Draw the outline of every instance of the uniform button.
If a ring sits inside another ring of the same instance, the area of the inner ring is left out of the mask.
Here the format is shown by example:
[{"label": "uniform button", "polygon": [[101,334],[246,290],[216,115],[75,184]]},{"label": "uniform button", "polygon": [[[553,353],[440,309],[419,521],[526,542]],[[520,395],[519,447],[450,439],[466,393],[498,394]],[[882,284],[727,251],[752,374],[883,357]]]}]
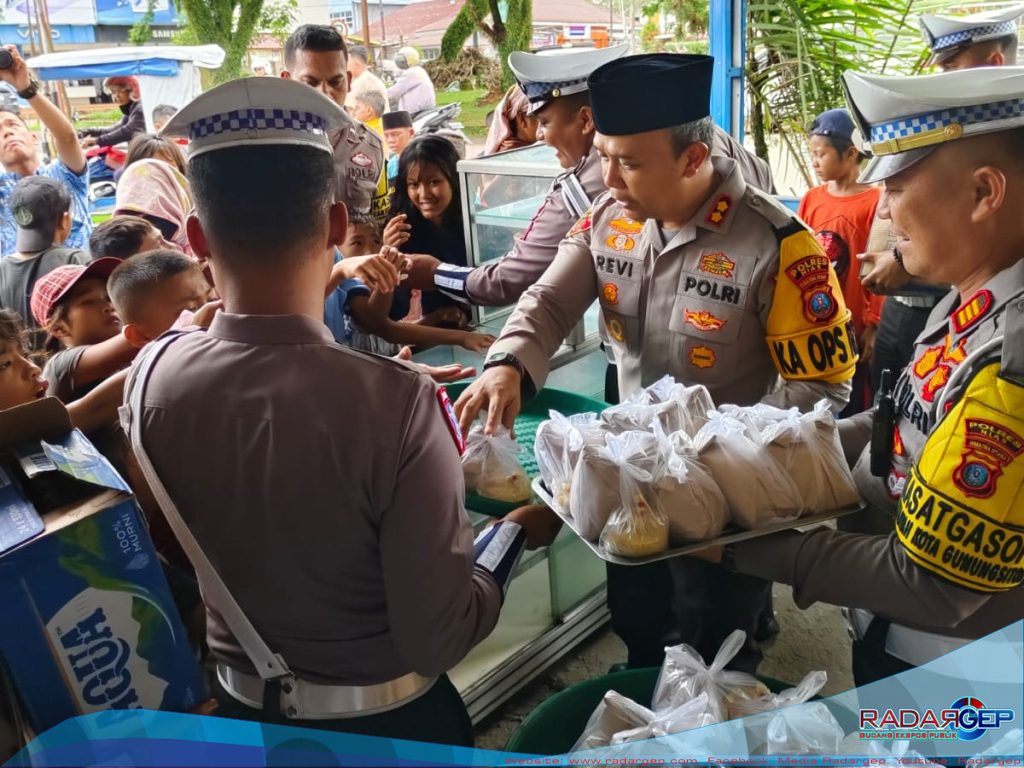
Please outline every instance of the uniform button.
[{"label": "uniform button", "polygon": [[286,694],[291,694],[293,690],[293,687],[291,683],[284,683],[282,686],[282,692]]},{"label": "uniform button", "polygon": [[288,717],[293,718],[297,715],[297,710],[294,706],[290,706],[286,709],[285,713]]},{"label": "uniform button", "polygon": [[1019,310],[1024,311],[1024,300],[1023,300],[1019,302],[1018,301],[1017,307]]},{"label": "uniform button", "polygon": [[762,202],[760,198],[754,197],[751,200],[751,205],[755,206],[756,207],[760,206]]}]

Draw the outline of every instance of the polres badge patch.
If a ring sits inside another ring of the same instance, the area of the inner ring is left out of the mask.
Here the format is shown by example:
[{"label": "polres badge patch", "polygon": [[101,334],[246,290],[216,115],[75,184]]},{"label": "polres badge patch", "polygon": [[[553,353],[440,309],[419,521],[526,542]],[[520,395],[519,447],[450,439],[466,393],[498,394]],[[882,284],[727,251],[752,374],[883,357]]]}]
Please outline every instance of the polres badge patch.
[{"label": "polres badge patch", "polygon": [[450,432],[452,436],[460,456],[464,455],[466,448],[465,441],[460,428],[458,420],[455,415],[452,404],[445,387],[442,386],[437,389],[437,397]]},{"label": "polres badge patch", "polygon": [[606,245],[617,252],[630,251],[634,249],[635,245],[635,240],[630,236],[622,234],[616,234],[607,238]]},{"label": "polres badge patch", "polygon": [[977,498],[989,498],[995,491],[997,481],[1005,466],[1024,452],[1024,439],[1008,428],[989,420],[969,417],[964,419],[964,448],[960,462],[953,474],[953,482],[965,496]]},{"label": "polres badge patch", "polygon": [[365,168],[372,166],[373,162],[369,156],[362,152],[358,152],[351,156],[350,161],[356,165]]},{"label": "polres badge patch", "polygon": [[724,253],[719,252],[705,255],[701,257],[698,271],[724,278],[733,278],[736,265],[734,261],[730,260]]},{"label": "polres badge patch", "polygon": [[829,323],[838,313],[838,303],[829,284],[830,262],[827,256],[820,254],[814,254],[800,259],[786,269],[786,275],[800,289],[803,301],[805,319],[813,323]]},{"label": "polres badge patch", "polygon": [[609,227],[615,232],[626,235],[636,235],[640,233],[644,226],[642,222],[638,222],[631,219],[622,218],[609,221]]}]

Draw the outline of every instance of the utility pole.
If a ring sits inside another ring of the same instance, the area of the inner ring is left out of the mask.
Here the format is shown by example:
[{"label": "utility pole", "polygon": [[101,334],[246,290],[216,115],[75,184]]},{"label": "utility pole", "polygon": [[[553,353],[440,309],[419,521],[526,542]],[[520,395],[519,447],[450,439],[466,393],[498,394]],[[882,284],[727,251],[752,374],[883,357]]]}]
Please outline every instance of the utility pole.
[{"label": "utility pole", "polygon": [[629,5],[629,15],[630,28],[629,35],[630,49],[631,53],[637,53],[636,46],[636,21],[635,0],[630,0]]},{"label": "utility pole", "polygon": [[37,52],[35,38],[35,24],[33,20],[33,3],[29,1],[26,5],[27,24],[29,33],[29,46],[30,52],[33,57],[37,55]]},{"label": "utility pole", "polygon": [[373,60],[373,54],[369,37],[370,24],[369,19],[369,0],[360,0],[362,32],[363,43],[368,52],[371,63]]},{"label": "utility pole", "polygon": [[381,57],[384,58],[385,44],[387,38],[385,28],[385,19],[384,21],[385,14],[383,4],[383,0],[379,0],[379,8],[381,28]]},{"label": "utility pole", "polygon": [[[53,53],[53,43],[51,25],[50,25],[48,8],[45,0],[35,0],[40,24],[40,28],[41,46],[44,53]],[[70,118],[70,104],[65,90],[63,81],[58,80],[56,88],[58,100],[58,104],[63,112]]]}]

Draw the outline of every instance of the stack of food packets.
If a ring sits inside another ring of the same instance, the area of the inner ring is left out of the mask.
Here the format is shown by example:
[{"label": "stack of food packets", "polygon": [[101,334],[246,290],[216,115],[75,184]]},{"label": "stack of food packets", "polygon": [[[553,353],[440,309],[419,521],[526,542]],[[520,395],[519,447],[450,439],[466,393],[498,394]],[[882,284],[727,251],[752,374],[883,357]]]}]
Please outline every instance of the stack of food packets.
[{"label": "stack of food packets", "polygon": [[834,511],[857,503],[859,498],[839,441],[834,419],[825,400],[807,414],[760,405],[744,408],[725,405],[718,411],[704,386],[686,387],[667,376],[601,413],[566,417],[555,412],[539,426],[534,448],[542,478],[560,512],[569,518],[578,534],[588,541],[599,542],[609,554],[635,558],[656,555],[670,548],[717,538],[730,523],[752,531],[814,513]]},{"label": "stack of food packets", "polygon": [[[746,634],[738,630],[726,639],[711,665],[707,666],[699,654],[686,644],[666,649],[666,656],[649,709],[614,691],[609,691],[595,710],[572,752],[616,745],[679,733],[750,715],[767,712],[807,701],[819,692],[827,680],[824,672],[812,672],[798,687],[773,695],[756,677],[724,669],[746,641]],[[844,734],[839,729],[837,740]]]}]

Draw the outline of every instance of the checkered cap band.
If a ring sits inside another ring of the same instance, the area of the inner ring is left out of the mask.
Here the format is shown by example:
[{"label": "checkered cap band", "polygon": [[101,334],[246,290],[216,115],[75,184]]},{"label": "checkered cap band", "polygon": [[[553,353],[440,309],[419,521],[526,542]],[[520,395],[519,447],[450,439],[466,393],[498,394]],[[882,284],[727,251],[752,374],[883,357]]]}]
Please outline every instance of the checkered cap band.
[{"label": "checkered cap band", "polygon": [[287,130],[315,134],[326,134],[325,122],[322,117],[313,113],[279,109],[245,109],[204,117],[189,125],[189,139],[195,141],[215,134],[232,133],[239,133],[251,130],[262,131]]},{"label": "checkered cap band", "polygon": [[34,286],[30,301],[30,307],[33,317],[40,326],[45,326],[49,320],[55,304],[81,275],[85,270],[85,266],[79,265],[62,265],[39,278]]},{"label": "checkered cap band", "polygon": [[938,130],[955,123],[965,127],[971,125],[1006,120],[1024,115],[1024,100],[1015,99],[980,105],[956,108],[904,118],[897,121],[880,124],[871,128],[871,144],[880,144],[896,139],[903,139],[927,132]]},{"label": "checkered cap band", "polygon": [[578,78],[573,80],[553,82],[531,82],[521,83],[522,88],[529,101],[533,102],[537,101],[548,100],[552,98],[554,90],[564,91],[567,93],[574,93],[582,90],[579,86],[586,84],[588,78]]},{"label": "checkered cap band", "polygon": [[933,51],[939,51],[961,45],[982,37],[1010,35],[1016,31],[1016,21],[1009,21],[976,28],[970,30],[953,33],[941,36],[934,39],[931,46]]}]

